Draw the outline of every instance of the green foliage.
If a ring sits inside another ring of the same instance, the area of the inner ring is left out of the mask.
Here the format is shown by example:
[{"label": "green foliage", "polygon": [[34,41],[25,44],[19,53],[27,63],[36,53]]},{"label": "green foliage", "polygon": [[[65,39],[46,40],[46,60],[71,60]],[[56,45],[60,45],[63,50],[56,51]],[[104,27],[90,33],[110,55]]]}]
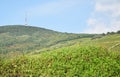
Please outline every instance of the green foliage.
[{"label": "green foliage", "polygon": [[61,48],[53,51],[48,52],[44,52],[40,54],[34,55],[28,55],[20,57],[16,59],[10,60],[1,60],[0,63],[0,75],[3,77],[39,77],[120,77],[120,52],[119,54],[115,52],[111,52],[106,49],[99,47],[90,46],[82,47],[78,45],[75,45],[73,46]]},{"label": "green foliage", "polygon": [[[113,33],[108,35],[102,34],[82,34],[62,33],[42,28],[33,27],[29,26],[17,25],[13,25],[15,26],[4,26],[0,27],[0,77],[51,77],[120,77],[120,34],[118,33]],[[40,52],[43,51],[45,52]]]},{"label": "green foliage", "polygon": [[119,34],[120,34],[120,30],[116,32],[118,33]]},{"label": "green foliage", "polygon": [[[82,44],[80,45],[91,45],[105,47],[103,48],[110,49],[112,47],[114,47],[110,50],[117,52],[118,51],[119,53],[120,49],[120,44],[119,46],[120,42],[120,34],[115,34],[113,35],[107,35],[101,38],[98,38],[93,40],[89,40],[86,42],[85,42]],[[115,46],[116,44],[117,46]],[[117,45],[117,44],[118,44],[119,45]]]},{"label": "green foliage", "polygon": [[120,30],[116,31],[118,32],[107,32],[107,35],[118,34],[120,34]]},{"label": "green foliage", "polygon": [[58,32],[42,28],[34,27],[30,26],[16,25],[10,25],[6,26],[0,26],[0,54],[2,55],[6,54],[9,56],[7,57],[12,56],[7,54],[13,53],[20,52],[18,53],[25,54],[31,52],[33,52],[35,50],[42,50],[46,48],[50,48],[52,46],[56,46],[56,44],[64,43],[64,42],[73,40],[82,38],[87,37],[85,38],[92,37],[95,35],[93,34],[80,34],[64,33]]}]

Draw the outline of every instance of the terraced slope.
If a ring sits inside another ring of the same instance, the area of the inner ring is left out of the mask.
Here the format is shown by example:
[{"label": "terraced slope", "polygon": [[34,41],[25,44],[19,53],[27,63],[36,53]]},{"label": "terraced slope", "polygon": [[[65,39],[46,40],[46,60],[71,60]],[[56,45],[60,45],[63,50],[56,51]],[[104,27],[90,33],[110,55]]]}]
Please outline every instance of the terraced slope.
[{"label": "terraced slope", "polygon": [[100,46],[112,51],[120,51],[120,34],[113,34],[111,35],[107,35],[103,37],[92,40],[87,41],[90,42],[85,44],[89,45]]},{"label": "terraced slope", "polygon": [[[76,34],[62,33],[49,30],[41,28],[22,26],[6,26],[4,27],[0,27],[0,55],[0,77],[120,77],[120,34],[111,34],[103,36],[99,35],[91,34]],[[16,55],[16,58],[12,58],[10,57],[15,57]],[[40,52],[43,51],[45,52]]]}]

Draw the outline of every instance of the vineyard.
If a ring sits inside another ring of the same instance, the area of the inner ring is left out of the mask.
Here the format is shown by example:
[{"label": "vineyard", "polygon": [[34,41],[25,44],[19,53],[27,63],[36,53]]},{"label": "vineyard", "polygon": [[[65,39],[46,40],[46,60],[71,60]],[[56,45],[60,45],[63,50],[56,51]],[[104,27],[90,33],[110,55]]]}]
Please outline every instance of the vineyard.
[{"label": "vineyard", "polygon": [[44,52],[40,54],[30,56],[28,55],[17,58],[17,59],[0,61],[0,75],[3,77],[39,77],[75,77],[73,76],[80,77],[115,77],[119,77],[120,75],[120,53],[118,54],[114,52],[107,51],[107,50],[100,47],[88,46],[86,47],[80,47],[79,45],[75,45],[75,46],[66,47],[54,50],[55,51],[45,52]]},{"label": "vineyard", "polygon": [[[120,77],[120,34],[117,33],[113,34],[108,34],[104,35],[100,34],[80,34],[62,33],[49,30],[41,28],[30,27],[18,26],[8,26],[6,27],[0,27],[0,73],[0,77]],[[50,36],[52,37],[47,38],[45,37]]]}]

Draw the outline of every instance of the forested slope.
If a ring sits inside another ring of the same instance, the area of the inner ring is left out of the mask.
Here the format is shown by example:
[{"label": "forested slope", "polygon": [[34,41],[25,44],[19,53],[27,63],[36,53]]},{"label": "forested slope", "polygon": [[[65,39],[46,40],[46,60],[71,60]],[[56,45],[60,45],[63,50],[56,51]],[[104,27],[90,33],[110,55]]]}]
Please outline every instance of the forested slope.
[{"label": "forested slope", "polygon": [[[11,54],[15,53],[15,55],[23,54],[27,53],[32,52],[35,50],[40,50],[42,51],[47,48],[48,49],[52,49],[49,47],[57,48],[65,46],[63,45],[61,45],[57,47],[56,45],[61,43],[65,43],[67,41],[73,40],[86,37],[87,38],[92,37],[95,35],[93,34],[79,34],[67,33],[63,33],[47,29],[36,27],[29,26],[19,25],[9,25],[7,26],[0,26],[0,53],[1,55],[8,54],[8,55]],[[67,44],[65,45],[70,45],[71,44]]]}]

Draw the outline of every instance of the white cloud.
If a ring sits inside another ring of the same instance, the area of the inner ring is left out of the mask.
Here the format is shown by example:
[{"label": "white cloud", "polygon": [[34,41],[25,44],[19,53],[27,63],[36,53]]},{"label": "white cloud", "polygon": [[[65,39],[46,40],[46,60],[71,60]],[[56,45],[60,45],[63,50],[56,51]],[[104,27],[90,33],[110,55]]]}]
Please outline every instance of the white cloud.
[{"label": "white cloud", "polygon": [[[89,24],[89,28],[86,30],[88,34],[89,33],[101,33],[102,31],[107,32],[108,30],[104,23],[100,22],[95,19],[89,19],[87,23]],[[97,25],[97,26],[96,27],[96,25]]]},{"label": "white cloud", "polygon": [[30,8],[27,10],[29,13],[29,15],[34,16],[45,16],[52,15],[58,13],[60,13],[66,10],[67,10],[73,6],[74,6],[80,3],[80,0],[59,0],[55,1],[47,3],[40,5],[42,4],[34,6]]},{"label": "white cloud", "polygon": [[85,32],[89,33],[87,32],[92,33],[103,33],[103,32],[105,33],[109,31],[115,31],[120,30],[120,0],[94,0],[95,2],[95,7],[91,17],[87,20],[87,22],[89,26],[90,27],[86,30],[85,31]]},{"label": "white cloud", "polygon": [[108,14],[108,12],[114,17],[115,16],[116,17],[120,15],[120,2],[118,1],[117,3],[117,0],[111,0],[113,1],[109,0],[108,2],[96,2],[95,9],[95,11],[100,12],[107,12]]},{"label": "white cloud", "polygon": [[94,26],[96,22],[96,20],[91,18],[86,22],[90,25],[93,26]]}]

